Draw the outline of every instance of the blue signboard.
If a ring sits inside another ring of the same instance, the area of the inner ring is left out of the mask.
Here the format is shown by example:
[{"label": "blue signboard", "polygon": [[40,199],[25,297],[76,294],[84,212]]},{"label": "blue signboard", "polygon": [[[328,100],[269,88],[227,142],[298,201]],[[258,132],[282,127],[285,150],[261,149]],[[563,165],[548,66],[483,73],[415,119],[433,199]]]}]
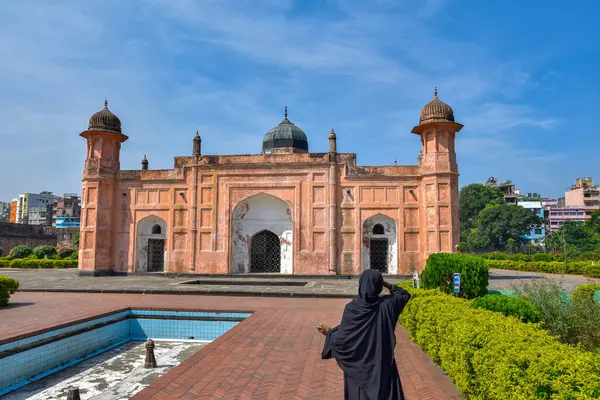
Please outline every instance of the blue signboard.
[{"label": "blue signboard", "polygon": [[454,273],[453,277],[454,293],[458,294],[460,290],[460,273]]}]

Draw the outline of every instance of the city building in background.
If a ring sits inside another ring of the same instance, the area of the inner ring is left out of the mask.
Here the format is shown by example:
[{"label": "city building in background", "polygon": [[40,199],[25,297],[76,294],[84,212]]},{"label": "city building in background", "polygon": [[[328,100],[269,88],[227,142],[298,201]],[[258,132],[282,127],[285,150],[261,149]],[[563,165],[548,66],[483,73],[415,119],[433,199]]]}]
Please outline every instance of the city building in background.
[{"label": "city building in background", "polygon": [[13,199],[10,203],[10,207],[9,222],[12,223],[16,223],[17,217],[17,207],[18,201],[17,199]]},{"label": "city building in background", "polygon": [[59,227],[72,227],[79,226],[79,222],[81,214],[81,200],[79,195],[74,193],[66,193],[61,197],[54,197],[53,203],[52,226]]},{"label": "city building in background", "polygon": [[600,208],[600,188],[595,185],[592,178],[588,177],[589,178],[577,178],[575,184],[570,188],[572,189],[565,192],[565,207],[583,207],[585,211],[586,219],[592,218],[591,217],[592,212]]},{"label": "city building in background", "polygon": [[577,222],[585,222],[586,218],[586,211],[584,207],[576,207],[561,207],[553,208],[549,209],[549,216],[547,219],[550,232],[553,232],[559,230],[564,222],[568,221]]},{"label": "city building in background", "polygon": [[503,192],[504,200],[508,204],[518,204],[518,201],[524,197],[524,196],[520,194],[520,189],[516,188],[512,181],[508,180],[500,184],[497,177],[491,177],[486,180],[486,186],[497,187]]},{"label": "city building in background", "polygon": [[50,192],[43,192],[39,194],[31,193],[26,193],[19,195],[17,202],[15,222],[20,224],[39,225],[52,225],[52,218],[53,196]]},{"label": "city building in background", "polygon": [[547,213],[547,219],[550,232],[559,230],[562,225],[565,221],[580,222],[584,222],[591,218],[591,214],[596,210],[600,209],[600,188],[594,184],[592,177],[585,178],[577,178],[574,185],[572,185],[570,189],[565,192],[565,196],[558,199],[555,207],[549,207]]},{"label": "city building in background", "polygon": [[[540,218],[544,218],[544,210],[543,203],[538,193],[530,193],[516,204],[520,206],[530,210],[536,215],[540,217]],[[539,224],[541,225],[531,227],[530,231],[527,235],[523,235],[523,239],[537,243],[541,243],[544,239],[546,234],[544,224]]]},{"label": "city building in background", "polygon": [[0,200],[0,221],[7,222],[8,222],[10,218],[10,214],[11,206],[9,202],[1,202]]}]

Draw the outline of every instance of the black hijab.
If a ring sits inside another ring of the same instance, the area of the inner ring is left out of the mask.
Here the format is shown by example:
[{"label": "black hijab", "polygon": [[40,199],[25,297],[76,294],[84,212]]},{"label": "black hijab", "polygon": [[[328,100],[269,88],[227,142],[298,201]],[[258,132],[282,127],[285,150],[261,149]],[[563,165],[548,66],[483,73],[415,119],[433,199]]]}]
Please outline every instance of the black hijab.
[{"label": "black hijab", "polygon": [[360,275],[358,295],[345,308],[340,325],[332,329],[327,336],[322,355],[323,359],[335,358],[341,368],[348,377],[367,394],[370,400],[386,398],[391,389],[392,379],[398,374],[394,361],[394,350],[396,343],[394,331],[400,312],[410,297],[408,293],[401,289],[401,293],[393,291],[396,295],[380,297],[383,281],[381,273],[373,269],[367,269]]}]

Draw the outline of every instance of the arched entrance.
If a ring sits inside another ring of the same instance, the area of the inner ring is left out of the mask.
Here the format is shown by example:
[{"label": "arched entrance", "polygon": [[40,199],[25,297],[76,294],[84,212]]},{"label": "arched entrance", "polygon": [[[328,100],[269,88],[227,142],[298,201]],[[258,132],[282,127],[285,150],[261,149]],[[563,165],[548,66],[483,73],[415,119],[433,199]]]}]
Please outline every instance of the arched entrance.
[{"label": "arched entrance", "polygon": [[397,248],[396,225],[394,220],[380,213],[365,220],[363,224],[363,269],[371,268],[387,274],[396,274],[398,269],[397,260]]},{"label": "arched entrance", "polygon": [[250,251],[250,273],[277,273],[281,271],[281,251],[279,238],[275,233],[265,230],[263,230],[254,235],[251,240]]},{"label": "arched entrance", "polygon": [[242,201],[234,209],[232,219],[232,241],[231,245],[232,255],[232,261],[231,272],[236,273],[293,273],[293,232],[292,213],[287,203],[274,196],[262,193],[250,197]]},{"label": "arched entrance", "polygon": [[137,225],[136,234],[136,271],[149,272],[164,272],[166,269],[166,238],[167,224],[163,219],[155,215],[151,215],[139,221]]}]

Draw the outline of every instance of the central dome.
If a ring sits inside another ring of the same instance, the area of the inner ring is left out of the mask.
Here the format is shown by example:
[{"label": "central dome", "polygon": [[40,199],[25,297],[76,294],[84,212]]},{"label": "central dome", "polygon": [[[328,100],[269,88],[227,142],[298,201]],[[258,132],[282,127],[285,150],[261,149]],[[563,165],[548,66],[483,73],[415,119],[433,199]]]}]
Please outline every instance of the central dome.
[{"label": "central dome", "polygon": [[287,106],[286,105],[283,121],[277,126],[269,130],[264,137],[262,147],[264,153],[269,153],[276,149],[290,149],[295,152],[308,152],[308,142],[307,137],[303,130],[288,120]]}]

